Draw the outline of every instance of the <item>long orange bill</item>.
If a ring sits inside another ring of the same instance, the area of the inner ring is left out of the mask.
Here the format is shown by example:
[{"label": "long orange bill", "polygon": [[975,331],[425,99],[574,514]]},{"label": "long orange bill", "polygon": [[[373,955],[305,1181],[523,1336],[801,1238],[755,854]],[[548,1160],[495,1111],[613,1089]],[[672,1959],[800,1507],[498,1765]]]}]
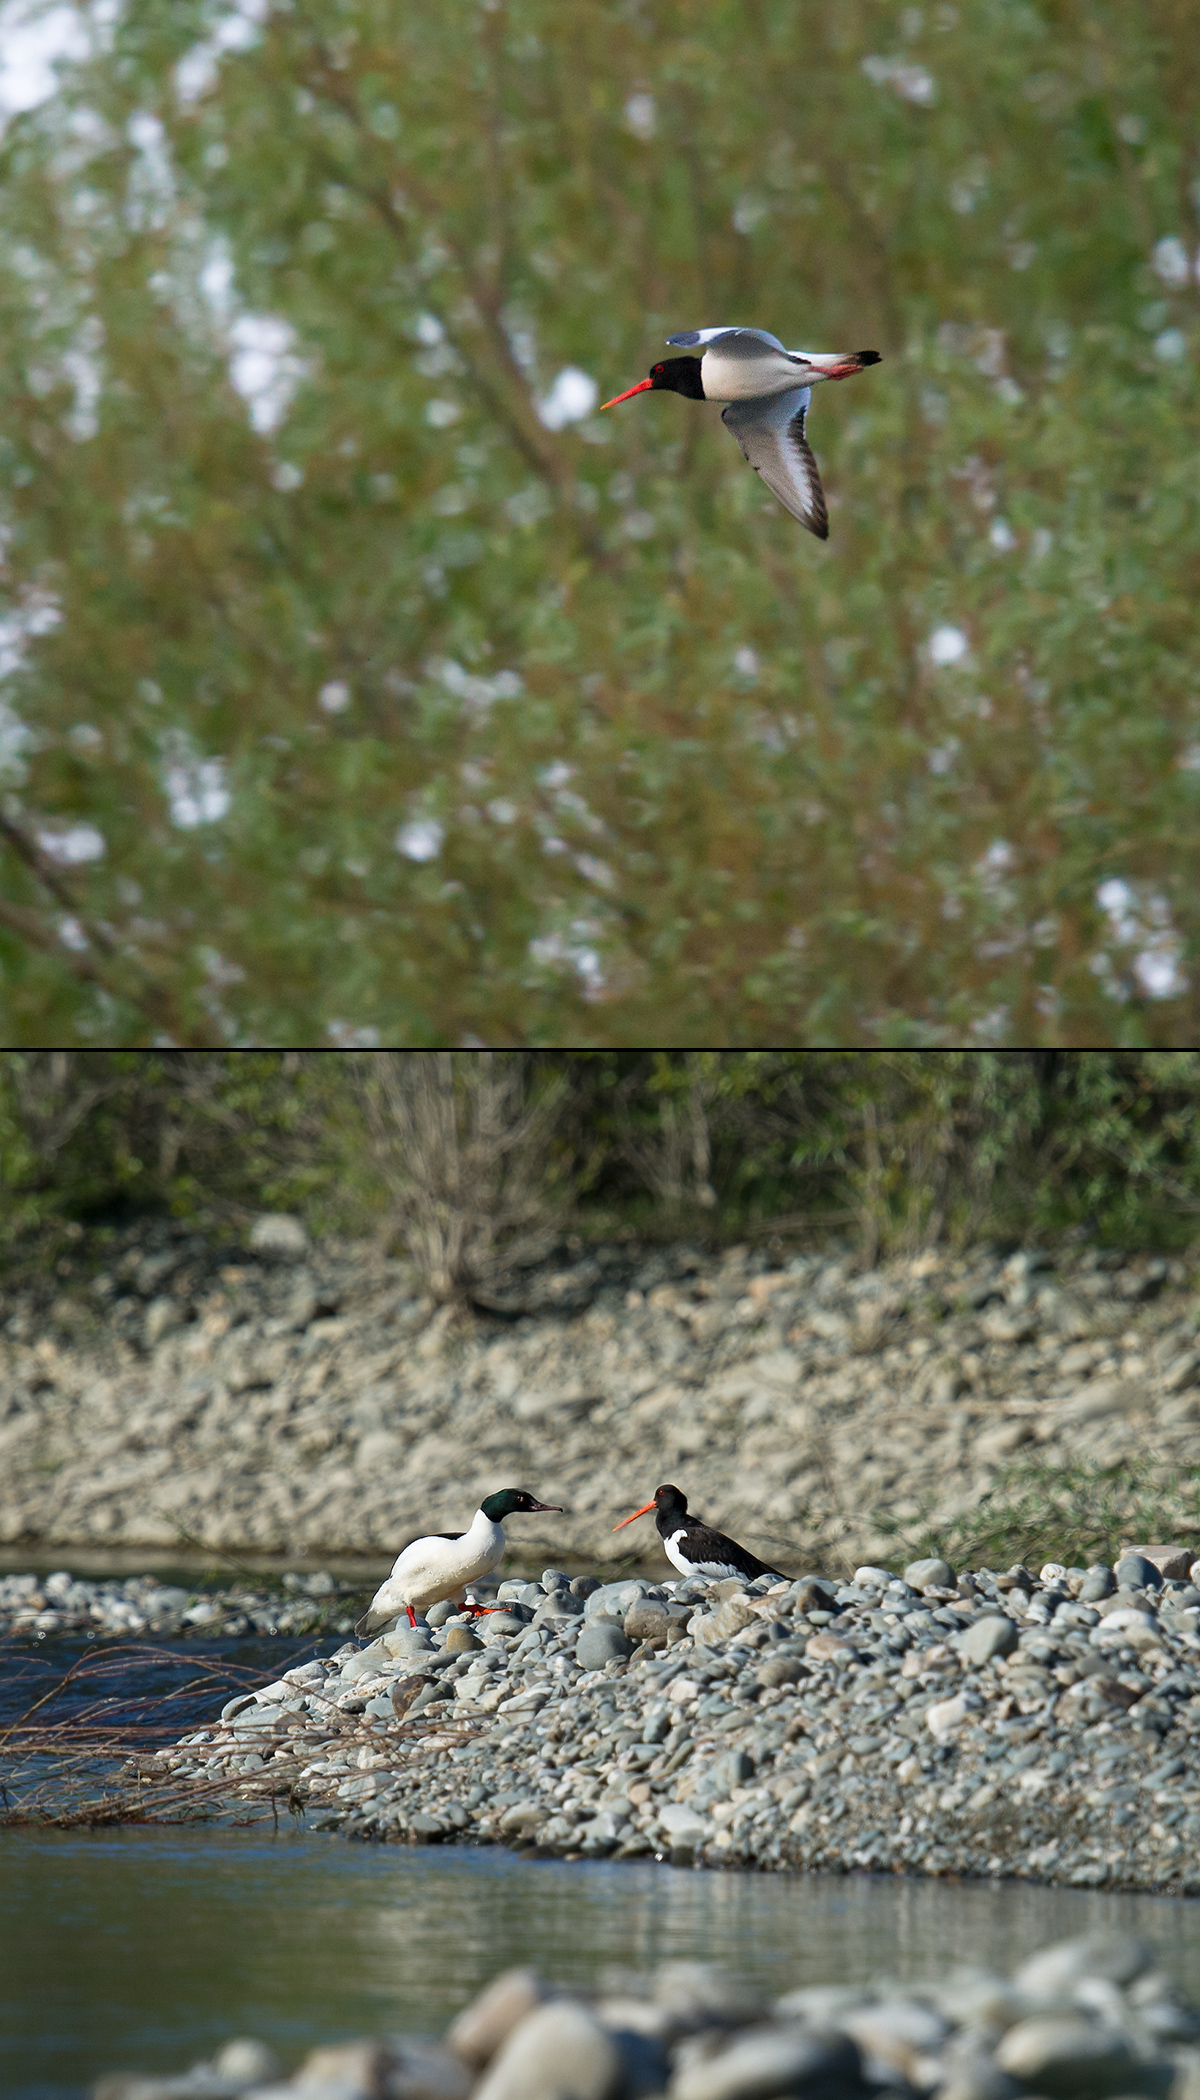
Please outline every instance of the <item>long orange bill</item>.
[{"label": "long orange bill", "polygon": [[653,383],[652,379],[647,377],[620,395],[601,405],[601,410],[608,408],[628,399],[637,394],[652,387]]},{"label": "long orange bill", "polygon": [[614,1532],[631,1523],[641,1516],[654,1510],[657,1505],[652,1501],[613,1527]]}]

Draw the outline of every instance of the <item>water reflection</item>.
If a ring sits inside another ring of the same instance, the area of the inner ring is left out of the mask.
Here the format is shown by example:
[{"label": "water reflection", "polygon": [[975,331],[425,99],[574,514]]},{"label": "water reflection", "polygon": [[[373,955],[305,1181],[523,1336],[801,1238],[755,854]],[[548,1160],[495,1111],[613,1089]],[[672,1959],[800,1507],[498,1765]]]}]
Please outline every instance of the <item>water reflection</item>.
[{"label": "water reflection", "polygon": [[1165,1965],[1194,1992],[1200,1979],[1200,1905],[1168,1899],[1002,1886],[674,1871],[651,1865],[520,1861],[498,1850],[414,1851],[291,1834],[177,1829],[76,1833],[0,1831],[0,2088],[25,2100],[72,2100],[103,2069],[178,2068],[239,2032],[262,2036],[292,2059],[314,2040],[364,2032],[435,2031],[494,1971],[519,1958],[566,1982],[644,1971],[662,1958],[703,1957],[760,1977],[772,1989],[888,1971],[907,1978],[930,1974],[954,1961],[1011,1965],[1037,1944],[1099,1926],[1140,1931],[1161,1944]]}]

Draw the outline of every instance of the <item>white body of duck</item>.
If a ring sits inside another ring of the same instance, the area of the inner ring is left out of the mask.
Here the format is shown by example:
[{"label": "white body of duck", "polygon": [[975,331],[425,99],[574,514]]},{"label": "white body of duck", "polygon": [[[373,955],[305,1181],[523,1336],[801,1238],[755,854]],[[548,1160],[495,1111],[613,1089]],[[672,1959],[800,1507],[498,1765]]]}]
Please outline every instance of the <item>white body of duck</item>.
[{"label": "white body of duck", "polygon": [[359,1638],[367,1638],[389,1627],[399,1616],[407,1614],[410,1626],[435,1603],[448,1598],[462,1606],[466,1585],[493,1571],[502,1562],[507,1544],[502,1521],[513,1513],[553,1510],[522,1490],[504,1490],[485,1499],[465,1533],[417,1537],[404,1548],[355,1629]]}]

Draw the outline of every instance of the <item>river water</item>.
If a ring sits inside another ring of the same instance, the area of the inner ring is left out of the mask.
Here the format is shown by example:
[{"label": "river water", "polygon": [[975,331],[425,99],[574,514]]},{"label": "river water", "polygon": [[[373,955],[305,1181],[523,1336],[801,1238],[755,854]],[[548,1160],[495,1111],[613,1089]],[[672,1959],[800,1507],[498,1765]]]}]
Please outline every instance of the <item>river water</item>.
[{"label": "river water", "polygon": [[664,1958],[704,1958],[761,1978],[772,1988],[886,1972],[914,1979],[965,1961],[1011,1966],[1034,1946],[1096,1928],[1136,1930],[1160,1943],[1167,1967],[1194,1991],[1200,1978],[1200,1904],[1151,1897],[858,1877],[783,1877],[681,1870],[651,1864],[523,1860],[500,1850],[355,1845],[332,1836],[194,1827],[84,1832],[0,1830],[0,2090],[21,2100],[74,2100],[106,2069],[179,2070],[239,2033],[264,2038],[290,2062],[319,2040],[393,2032],[435,2032],[491,1975],[516,1960],[530,1961],[554,1979],[594,1982],[601,1971],[644,1973]]},{"label": "river water", "polygon": [[[218,1824],[64,1831],[34,1826],[0,1828],[0,2092],[17,2100],[77,2100],[105,2070],[178,2071],[237,2034],[269,2040],[290,2064],[317,2042],[362,2034],[433,2033],[501,1967],[531,1961],[552,1979],[595,1982],[602,1973],[644,1973],[666,1958],[702,1958],[763,1980],[770,1989],[888,1973],[913,1980],[965,1961],[1009,1968],[1039,1944],[1096,1928],[1134,1930],[1157,1942],[1167,1970],[1200,1996],[1200,1902],[999,1885],[676,1870],[652,1863],[532,1861],[492,1848],[423,1848],[363,1844],[267,1823],[239,1829]],[[277,1673],[301,1644],[186,1644],[148,1680],[182,1727],[200,1662]],[[0,1721],[18,1712],[79,1654],[78,1644],[50,1642],[0,1658]],[[85,1686],[73,1678],[58,1709],[83,1710]],[[145,1711],[145,1667],[129,1680]]]}]

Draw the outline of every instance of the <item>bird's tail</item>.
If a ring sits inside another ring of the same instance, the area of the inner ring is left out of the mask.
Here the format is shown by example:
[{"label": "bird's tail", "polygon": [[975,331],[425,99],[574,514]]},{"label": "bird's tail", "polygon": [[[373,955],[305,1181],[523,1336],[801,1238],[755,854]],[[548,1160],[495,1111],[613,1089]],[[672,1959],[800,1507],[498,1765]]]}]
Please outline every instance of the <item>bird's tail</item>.
[{"label": "bird's tail", "polygon": [[839,379],[856,374],[865,368],[881,361],[880,353],[871,350],[834,356],[827,361],[819,357],[812,357],[811,361],[822,377],[829,379]]}]

